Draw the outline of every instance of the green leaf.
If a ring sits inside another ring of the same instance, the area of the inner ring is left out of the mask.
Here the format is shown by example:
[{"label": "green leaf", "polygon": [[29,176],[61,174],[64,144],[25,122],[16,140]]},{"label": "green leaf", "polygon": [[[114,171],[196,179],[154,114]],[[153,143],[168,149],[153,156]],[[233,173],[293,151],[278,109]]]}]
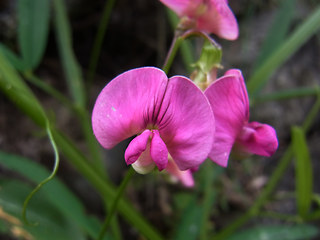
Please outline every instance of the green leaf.
[{"label": "green leaf", "polygon": [[296,183],[296,192],[297,208],[300,216],[305,217],[309,212],[312,200],[312,196],[313,188],[312,184],[313,182],[312,165],[310,155],[307,144],[304,132],[301,128],[297,127],[292,127],[292,137],[293,149],[295,157],[295,169],[296,177],[295,175]]},{"label": "green leaf", "polygon": [[197,240],[200,233],[200,226],[202,218],[203,209],[202,207],[197,205],[195,201],[195,199],[192,199],[189,204],[188,206],[183,213],[181,217],[181,221],[176,228],[177,229],[174,235],[173,239],[178,240]]},{"label": "green leaf", "polygon": [[21,71],[24,70],[24,64],[22,60],[13,52],[6,46],[0,43],[0,50],[5,57],[6,55],[6,57],[14,68]]},{"label": "green leaf", "polygon": [[295,8],[296,3],[295,0],[284,0],[286,1],[281,1],[281,5],[276,15],[265,39],[262,47],[257,61],[256,62],[256,66],[259,66],[265,59],[271,55],[273,51],[283,43],[287,34],[292,21],[294,16]]},{"label": "green leaf", "polygon": [[65,5],[64,1],[60,0],[53,0],[54,9],[55,15],[54,19],[55,21],[55,28],[59,50],[68,86],[73,99],[77,105],[83,108],[85,107],[86,98],[85,95],[85,91],[83,82],[82,75],[79,64],[76,60],[72,47],[72,43],[70,26],[67,18],[67,14]]},{"label": "green leaf", "polygon": [[11,65],[7,58],[3,54],[0,50],[0,88],[9,99],[14,103],[27,115],[40,126],[45,127],[46,123],[46,119],[44,111],[42,107],[39,102],[30,89],[26,84],[21,78],[17,72]]},{"label": "green leaf", "polygon": [[219,189],[214,185],[220,178],[221,174],[226,170],[220,166],[214,165],[211,161],[207,161],[203,163],[199,172],[200,176],[197,180],[199,185],[198,190],[200,191],[200,195],[203,198],[201,203],[203,210],[200,223],[200,232],[201,240],[208,239],[208,235],[210,224],[209,220],[213,210],[214,210],[217,203],[217,197]]},{"label": "green leaf", "polygon": [[248,80],[247,85],[248,92],[252,95],[257,94],[266,83],[272,74],[291,56],[312,36],[319,30],[320,26],[320,6],[315,9],[311,16],[306,19],[285,41],[282,45],[277,48],[262,64],[252,75],[250,79]]},{"label": "green leaf", "polygon": [[56,207],[49,202],[44,195],[38,194],[35,196],[29,207],[28,216],[32,221],[37,223],[37,226],[23,225],[21,219],[22,204],[27,195],[27,194],[33,189],[24,182],[14,180],[2,179],[0,182],[1,186],[0,195],[0,205],[5,213],[15,217],[18,221],[18,225],[8,221],[9,225],[17,226],[24,229],[25,231],[36,239],[56,240],[59,239],[73,239],[86,240],[85,236],[73,222],[66,219]]},{"label": "green leaf", "polygon": [[[102,224],[95,219],[85,214],[85,208],[79,200],[58,178],[55,178],[42,187],[41,192],[45,193],[47,197],[49,202],[58,209],[71,221],[75,223],[82,229],[88,233],[92,238],[96,238],[101,225]],[[34,162],[29,159],[16,155],[6,153],[0,151],[0,164],[8,169],[18,172],[18,173],[36,183],[40,182],[50,174],[47,170],[40,165]],[[27,212],[29,212],[29,208],[28,206]],[[33,199],[29,202],[32,203]]]},{"label": "green leaf", "polygon": [[33,69],[37,67],[43,55],[46,46],[48,34],[49,25],[50,7],[50,0],[18,0],[18,18],[19,22],[18,29],[18,37],[20,48],[22,55],[24,65],[27,70]]},{"label": "green leaf", "polygon": [[317,228],[311,225],[303,224],[298,225],[285,225],[263,226],[259,226],[251,228],[247,230],[241,231],[236,233],[226,240],[303,240],[317,236],[319,232]]}]

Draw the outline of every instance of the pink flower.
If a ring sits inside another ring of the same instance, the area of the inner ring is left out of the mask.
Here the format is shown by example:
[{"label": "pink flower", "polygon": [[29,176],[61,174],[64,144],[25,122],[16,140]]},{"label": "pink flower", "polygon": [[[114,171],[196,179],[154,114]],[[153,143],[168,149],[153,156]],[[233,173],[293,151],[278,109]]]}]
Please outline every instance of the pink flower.
[{"label": "pink flower", "polygon": [[150,172],[156,165],[160,171],[166,169],[187,185],[192,184],[189,177],[187,172],[176,174],[178,170],[184,171],[199,166],[207,157],[213,143],[214,131],[214,117],[208,100],[199,88],[187,78],[180,76],[175,76],[169,79],[162,70],[151,67],[145,67],[128,71],[113,79],[101,92],[96,101],[92,115],[92,124],[94,133],[97,139],[103,147],[110,149],[120,142],[132,136],[137,135],[129,144],[125,152],[125,160],[128,165],[132,164],[136,171],[142,173]]},{"label": "pink flower", "polygon": [[184,18],[191,21],[191,25],[197,30],[203,31],[209,33],[213,33],[221,37],[229,40],[233,40],[237,39],[238,35],[238,26],[237,21],[234,15],[228,5],[228,0],[159,0],[164,4],[175,12],[180,18]]},{"label": "pink flower", "polygon": [[189,188],[194,186],[194,181],[192,173],[193,173],[193,169],[188,169],[183,171],[179,169],[177,165],[172,161],[169,160],[167,165],[166,170],[170,175],[172,180],[175,181],[180,181],[184,186]]},{"label": "pink flower", "polygon": [[233,69],[226,72],[224,76],[215,81],[206,89],[205,94],[208,98],[215,116],[216,126],[215,138],[213,146],[209,154],[209,158],[221,166],[226,167],[230,153],[233,147],[236,152],[242,154],[256,154],[264,156],[270,156],[275,152],[278,147],[278,142],[275,130],[269,125],[256,122],[249,122],[249,103],[248,96],[244,80],[241,71]]}]

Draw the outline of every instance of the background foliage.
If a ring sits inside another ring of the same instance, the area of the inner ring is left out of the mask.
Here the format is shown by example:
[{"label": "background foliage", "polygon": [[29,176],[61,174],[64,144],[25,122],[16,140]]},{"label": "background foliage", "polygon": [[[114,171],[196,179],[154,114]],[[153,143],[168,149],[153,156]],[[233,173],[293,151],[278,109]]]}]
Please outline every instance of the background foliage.
[{"label": "background foliage", "polygon": [[[107,82],[124,71],[135,67],[148,66],[162,66],[171,40],[177,18],[156,0],[139,0],[134,2],[127,0],[90,1],[84,0],[67,1],[61,0],[9,0],[0,2],[0,104],[0,239],[96,239],[115,194],[126,168],[123,158],[125,143],[110,151],[102,150],[92,135],[90,117],[92,106],[98,93]],[[216,39],[223,47],[222,63],[224,67],[219,74],[230,68],[241,68],[246,79],[252,108],[252,118],[276,126],[280,144],[277,154],[271,158],[254,157],[241,161],[231,160],[227,170],[206,161],[195,175],[196,188],[188,190],[179,185],[168,182],[167,176],[157,173],[145,176],[135,175],[129,185],[125,195],[119,203],[118,210],[105,239],[165,239],[316,239],[319,234],[320,203],[319,164],[320,52],[319,30],[320,8],[318,1],[286,0],[277,1],[229,0],[230,5],[239,20],[240,38],[233,42]],[[192,71],[192,65],[199,56],[203,41],[195,38],[185,41],[169,73],[187,75]],[[40,182],[49,176],[53,166],[61,157],[57,175],[31,198],[26,210],[26,216],[30,224],[24,222],[21,215],[25,198]],[[59,154],[55,153],[53,147],[56,143]]]}]

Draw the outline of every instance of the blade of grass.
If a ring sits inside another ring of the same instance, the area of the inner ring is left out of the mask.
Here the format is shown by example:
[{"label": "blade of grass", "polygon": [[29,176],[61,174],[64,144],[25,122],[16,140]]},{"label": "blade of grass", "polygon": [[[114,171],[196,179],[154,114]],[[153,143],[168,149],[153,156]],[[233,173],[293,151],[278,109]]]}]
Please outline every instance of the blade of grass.
[{"label": "blade of grass", "polygon": [[202,215],[200,223],[200,239],[203,240],[207,240],[208,238],[208,228],[210,216],[217,200],[217,195],[218,191],[216,189],[215,190],[213,185],[224,171],[224,168],[214,165],[210,162],[206,161],[203,165],[204,165],[202,170],[203,178],[202,187],[203,185],[203,200],[202,204],[203,208]]},{"label": "blade of grass", "polygon": [[319,232],[318,228],[314,226],[305,224],[297,224],[293,225],[266,225],[256,226],[243,231],[238,232],[231,237],[225,240],[258,240],[256,239],[265,240],[292,240],[307,239],[312,238],[317,236]]},{"label": "blade of grass", "polygon": [[99,173],[99,174],[106,175],[106,171],[104,171],[104,167],[99,146],[95,140],[91,130],[90,118],[88,114],[85,109],[86,99],[83,81],[80,68],[76,59],[73,52],[72,47],[71,32],[67,16],[65,5],[62,0],[53,0],[55,16],[55,27],[59,48],[60,54],[62,59],[63,65],[66,75],[68,85],[78,109],[78,117],[80,117],[80,121],[84,135],[92,157],[92,162],[95,166]]},{"label": "blade of grass", "polygon": [[[43,187],[41,191],[46,195],[48,201],[67,217],[71,221],[75,223],[89,235],[93,238],[96,238],[101,224],[98,219],[90,215],[86,214],[85,208],[81,201],[68,188],[57,176],[50,183]],[[48,170],[34,161],[31,160],[18,155],[11,154],[4,152],[0,151],[0,163],[4,168],[9,170],[14,171],[20,174],[31,181],[36,183],[40,181],[50,174]],[[28,211],[29,213],[29,206]]]},{"label": "blade of grass", "polygon": [[101,21],[100,22],[98,30],[94,41],[93,47],[90,58],[88,73],[87,79],[89,83],[89,85],[93,81],[96,71],[97,65],[99,58],[102,45],[107,27],[111,14],[113,8],[115,4],[116,0],[107,0],[104,9]]},{"label": "blade of grass", "polygon": [[22,81],[17,73],[12,67],[4,55],[0,51],[0,87],[2,90],[14,104],[15,104],[27,115],[32,119],[35,123],[45,129],[46,123],[44,110],[32,92],[25,83],[26,82]]},{"label": "blade of grass", "polygon": [[26,79],[27,80],[42,90],[47,93],[51,96],[56,99],[71,111],[73,111],[75,112],[76,110],[72,102],[67,98],[60,92],[51,86],[41,79],[36,76],[31,72],[27,72],[29,73],[24,74],[24,76]]},{"label": "blade of grass", "polygon": [[255,69],[260,66],[263,61],[269,57],[272,52],[283,43],[288,32],[289,28],[294,16],[295,10],[296,0],[284,0],[286,1],[281,1],[280,6],[273,20],[273,22],[264,41],[254,68]]},{"label": "blade of grass", "polygon": [[72,42],[70,26],[67,18],[67,14],[64,2],[61,0],[53,0],[54,12],[54,21],[55,31],[57,38],[58,47],[62,62],[63,67],[70,92],[77,107],[81,108],[85,108],[86,102],[86,96],[83,82],[82,75],[80,68],[73,51],[72,46]]},{"label": "blade of grass", "polygon": [[[63,240],[68,239],[87,240],[85,232],[80,229],[75,222],[67,218],[55,205],[50,202],[45,194],[37,194],[28,207],[28,217],[33,222],[40,223],[36,226],[30,226],[22,223],[21,214],[23,202],[26,197],[32,190],[32,188],[28,182],[11,179],[1,175],[0,180],[1,189],[0,194],[0,214],[1,216],[0,225],[4,223],[11,231],[7,232],[13,237],[8,239],[33,240],[37,239],[54,240],[60,239]],[[3,236],[1,231],[0,235],[2,240],[9,238]],[[15,229],[22,233],[19,237],[17,232],[12,231]]]},{"label": "blade of grass", "polygon": [[314,10],[311,16],[308,17],[288,38],[277,50],[273,52],[253,74],[247,83],[247,87],[249,94],[253,96],[257,94],[262,88],[266,83],[275,70],[278,68],[291,56],[314,34],[317,32],[320,27],[320,6]]},{"label": "blade of grass", "polygon": [[309,212],[311,206],[312,198],[313,179],[312,166],[310,155],[304,132],[300,127],[292,127],[292,133],[293,147],[295,158],[295,170],[296,176],[295,174],[296,186],[296,196],[297,206],[298,212],[301,217],[305,217]]}]

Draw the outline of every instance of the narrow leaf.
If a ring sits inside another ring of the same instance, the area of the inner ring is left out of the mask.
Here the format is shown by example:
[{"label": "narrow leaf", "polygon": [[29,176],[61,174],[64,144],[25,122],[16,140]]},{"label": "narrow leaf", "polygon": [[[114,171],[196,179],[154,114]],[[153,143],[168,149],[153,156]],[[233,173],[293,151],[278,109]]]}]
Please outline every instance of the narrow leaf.
[{"label": "narrow leaf", "polygon": [[[96,238],[99,230],[102,224],[96,219],[85,214],[85,208],[79,199],[69,190],[67,186],[56,177],[42,188],[41,192],[46,194],[47,201],[63,213],[65,217],[76,224],[82,229],[89,235],[93,238]],[[16,155],[6,153],[0,151],[0,165],[4,167],[13,171],[17,172],[31,181],[36,183],[40,181],[50,174],[45,168],[33,161],[29,159]],[[29,203],[32,204],[33,200]],[[38,196],[36,194],[35,198]],[[29,206],[28,211],[29,213]]]},{"label": "narrow leaf", "polygon": [[24,65],[26,69],[25,70],[33,69],[37,67],[43,55],[46,46],[48,34],[49,25],[50,7],[50,0],[18,0],[18,18],[19,22],[18,29],[18,38],[23,60]]},{"label": "narrow leaf", "polygon": [[172,239],[179,240],[197,240],[200,233],[200,226],[202,218],[203,208],[195,203],[195,199],[193,199],[185,210],[181,218],[180,217],[181,221],[176,228],[176,230],[175,237]]},{"label": "narrow leaf", "polygon": [[114,6],[116,2],[116,0],[107,0],[105,4],[102,16],[94,42],[91,53],[90,57],[88,75],[87,79],[90,84],[93,80],[96,72],[98,60],[99,60],[101,50],[106,31],[111,15]]},{"label": "narrow leaf", "polygon": [[273,52],[253,74],[247,83],[248,92],[252,95],[257,94],[266,83],[272,74],[291,56],[314,34],[317,32],[320,27],[320,6],[314,10],[313,14],[304,21],[286,40],[277,50]]},{"label": "narrow leaf", "polygon": [[[64,239],[77,239],[82,240],[86,239],[84,233],[76,226],[74,222],[67,219],[65,217],[55,206],[50,203],[44,195],[38,194],[33,199],[28,208],[28,214],[31,220],[40,224],[33,226],[24,225],[21,220],[22,203],[32,188],[25,182],[17,181],[18,180],[1,179],[0,204],[8,218],[7,224],[11,228],[17,227],[24,231],[25,234],[35,237],[31,239],[43,239],[49,240]],[[32,238],[25,238],[30,239]]]},{"label": "narrow leaf", "polygon": [[273,51],[283,43],[285,39],[294,16],[296,3],[295,0],[284,0],[286,1],[282,1],[280,6],[274,19],[270,29],[265,39],[262,47],[257,61],[256,62],[256,66],[258,66],[268,57],[272,54]]},{"label": "narrow leaf", "polygon": [[313,183],[312,165],[310,155],[307,144],[304,132],[301,128],[297,127],[292,127],[292,133],[293,149],[295,157],[295,169],[296,177],[295,175],[296,183],[296,192],[297,208],[300,216],[305,217],[308,213],[311,205],[312,199],[312,181]]},{"label": "narrow leaf", "polygon": [[21,59],[5,45],[4,45],[0,43],[0,50],[5,57],[6,55],[6,57],[14,68],[21,71],[24,70],[24,64],[22,60],[23,59]]},{"label": "narrow leaf", "polygon": [[84,87],[81,70],[79,65],[75,57],[72,47],[72,43],[70,26],[67,18],[67,14],[65,5],[64,1],[60,0],[53,0],[54,9],[55,15],[54,19],[55,21],[55,28],[59,50],[69,90],[74,100],[77,105],[83,108],[85,107],[85,92]]},{"label": "narrow leaf", "polygon": [[303,240],[311,238],[316,236],[319,234],[319,230],[315,227],[311,225],[303,224],[298,225],[286,225],[264,226],[259,226],[242,231],[236,233],[226,240]]},{"label": "narrow leaf", "polygon": [[40,126],[45,127],[46,123],[45,122],[45,115],[44,111],[39,102],[29,88],[21,78],[14,68],[11,65],[7,58],[3,55],[0,50],[0,90],[3,91],[6,96],[13,102],[27,115]]}]

